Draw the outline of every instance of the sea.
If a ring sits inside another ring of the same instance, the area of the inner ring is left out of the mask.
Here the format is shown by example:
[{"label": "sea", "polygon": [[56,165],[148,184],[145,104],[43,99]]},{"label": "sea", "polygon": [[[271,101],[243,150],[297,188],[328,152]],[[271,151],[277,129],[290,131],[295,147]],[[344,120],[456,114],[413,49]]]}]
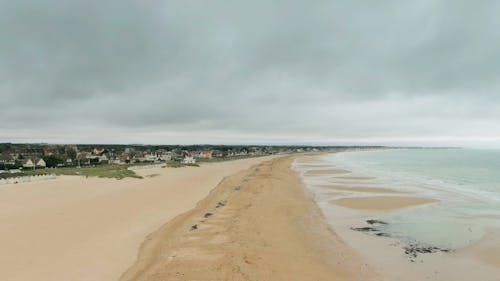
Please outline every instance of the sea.
[{"label": "sea", "polygon": [[[500,150],[472,149],[388,149],[386,150],[356,151],[341,152],[315,157],[313,161],[294,163],[295,168],[302,173],[304,181],[327,217],[334,212],[339,213],[340,207],[327,203],[344,197],[391,196],[390,194],[385,194],[354,192],[327,192],[322,186],[329,184],[343,184],[347,186],[361,186],[393,189],[412,196],[436,198],[440,202],[416,207],[404,208],[388,212],[378,212],[376,218],[388,223],[378,226],[384,233],[409,243],[415,242],[453,249],[463,248],[478,241],[491,230],[500,230]],[[310,169],[329,169],[329,168],[349,170],[351,179],[334,174],[303,176]],[[356,215],[363,217],[363,212],[359,211]],[[356,211],[346,213],[353,215]]]}]

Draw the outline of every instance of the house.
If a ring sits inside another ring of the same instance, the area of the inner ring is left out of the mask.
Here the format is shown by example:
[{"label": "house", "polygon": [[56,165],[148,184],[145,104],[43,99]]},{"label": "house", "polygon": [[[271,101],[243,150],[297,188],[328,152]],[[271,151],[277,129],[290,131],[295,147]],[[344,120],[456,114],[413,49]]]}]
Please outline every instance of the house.
[{"label": "house", "polygon": [[172,155],[170,154],[165,153],[160,156],[160,160],[165,161],[170,161],[172,159]]},{"label": "house", "polygon": [[25,168],[34,168],[35,166],[35,165],[32,159],[31,158],[27,158],[22,161],[22,166]]},{"label": "house", "polygon": [[46,166],[46,162],[41,158],[28,158],[22,161],[22,166],[25,168],[37,168],[35,167],[41,168],[45,168]]},{"label": "house", "polygon": [[210,159],[212,158],[212,151],[208,149],[205,149],[201,151],[198,156],[199,158]]},{"label": "house", "polygon": [[46,162],[41,158],[34,158],[34,160],[33,161],[36,167],[45,168],[46,166]]},{"label": "house", "polygon": [[15,164],[15,160],[14,159],[11,155],[6,152],[5,152],[1,154],[0,155],[0,164],[13,165]]},{"label": "house", "polygon": [[144,161],[151,162],[159,161],[159,157],[155,154],[151,153],[144,155]]},{"label": "house", "polygon": [[102,156],[98,156],[98,162],[101,163],[107,163],[109,162],[109,158],[104,154],[100,155]]},{"label": "house", "polygon": [[183,159],[181,162],[184,164],[194,164],[196,163],[196,159],[194,158],[192,154],[187,154]]}]

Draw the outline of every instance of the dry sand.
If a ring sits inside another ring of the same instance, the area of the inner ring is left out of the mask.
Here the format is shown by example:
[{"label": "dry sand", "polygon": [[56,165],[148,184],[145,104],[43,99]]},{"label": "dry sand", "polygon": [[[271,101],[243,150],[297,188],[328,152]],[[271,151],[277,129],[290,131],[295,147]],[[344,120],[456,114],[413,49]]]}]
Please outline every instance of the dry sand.
[{"label": "dry sand", "polygon": [[141,248],[139,259],[122,277],[120,281],[203,280],[346,280],[372,280],[373,274],[352,250],[345,245],[328,227],[316,206],[303,188],[297,175],[290,168],[292,157],[284,157],[260,164],[227,178],[212,191],[209,196],[199,203],[196,208],[174,219],[149,236]]},{"label": "dry sand", "polygon": [[126,179],[120,180],[66,176],[50,181],[0,186],[0,280],[5,281],[104,281],[117,280],[123,272],[135,262],[138,250],[145,237],[176,216],[195,207],[197,202],[204,198],[223,178],[270,158],[255,158],[221,163],[207,164],[200,167],[156,169],[137,171],[144,175],[159,174],[158,176],[142,179]]},{"label": "dry sand", "polygon": [[370,210],[387,210],[396,209],[413,206],[432,203],[438,202],[440,201],[435,199],[429,198],[417,197],[383,196],[375,196],[371,197],[363,197],[343,198],[335,200],[329,201],[333,204],[353,209]]}]

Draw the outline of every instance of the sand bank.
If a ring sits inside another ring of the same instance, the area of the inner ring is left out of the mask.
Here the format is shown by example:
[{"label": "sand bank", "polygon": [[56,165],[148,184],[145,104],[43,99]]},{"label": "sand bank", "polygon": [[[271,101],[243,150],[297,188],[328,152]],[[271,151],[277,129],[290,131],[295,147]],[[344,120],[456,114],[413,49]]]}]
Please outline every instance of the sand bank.
[{"label": "sand bank", "polygon": [[142,246],[138,260],[122,277],[121,281],[158,280],[311,280],[370,280],[373,274],[352,250],[345,245],[328,227],[316,206],[302,187],[299,178],[290,168],[291,157],[284,157],[257,165],[250,169],[228,177],[192,210],[167,223],[160,229],[150,235]]},{"label": "sand bank", "polygon": [[310,170],[306,172],[305,171],[305,175],[329,175],[342,174],[346,174],[350,173],[350,171],[342,169],[329,169],[327,170]]},{"label": "sand bank", "polygon": [[371,180],[375,179],[375,177],[359,176],[336,176],[335,179],[350,180]]},{"label": "sand bank", "polygon": [[320,185],[321,187],[331,189],[342,191],[358,192],[369,193],[405,193],[407,192],[398,191],[393,189],[378,187],[359,186],[339,185],[331,184],[333,185]]},{"label": "sand bank", "polygon": [[47,281],[104,281],[117,280],[124,271],[136,260],[138,249],[146,236],[174,217],[191,209],[202,199],[225,177],[247,168],[266,159],[265,157],[210,164],[205,164],[200,167],[156,169],[137,171],[143,175],[158,175],[141,179],[125,179],[121,180],[65,176],[49,181],[0,186],[0,281],[24,281],[28,280]]},{"label": "sand bank", "polygon": [[344,207],[353,209],[372,210],[387,210],[396,209],[413,206],[432,203],[438,202],[440,201],[435,199],[429,198],[417,197],[383,196],[374,196],[372,197],[363,197],[343,198],[335,200],[330,201],[330,203]]}]

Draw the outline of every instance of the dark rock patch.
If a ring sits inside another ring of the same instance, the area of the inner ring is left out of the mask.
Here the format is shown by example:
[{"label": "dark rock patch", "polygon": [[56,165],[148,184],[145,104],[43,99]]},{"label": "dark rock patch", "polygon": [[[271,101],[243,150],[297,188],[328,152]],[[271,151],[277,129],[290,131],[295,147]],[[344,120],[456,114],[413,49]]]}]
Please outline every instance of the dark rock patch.
[{"label": "dark rock patch", "polygon": [[350,228],[353,230],[363,232],[376,232],[379,230],[373,227],[359,227],[357,228]]},{"label": "dark rock patch", "polygon": [[415,243],[413,243],[403,247],[404,251],[405,254],[409,257],[410,261],[415,262],[415,260],[419,254],[428,254],[432,253],[443,252],[447,253],[453,250],[447,248],[443,248],[435,246],[424,245]]},{"label": "dark rock patch", "polygon": [[389,223],[380,220],[370,219],[371,220],[366,220],[367,223],[371,225],[377,224],[382,225],[386,225]]}]

